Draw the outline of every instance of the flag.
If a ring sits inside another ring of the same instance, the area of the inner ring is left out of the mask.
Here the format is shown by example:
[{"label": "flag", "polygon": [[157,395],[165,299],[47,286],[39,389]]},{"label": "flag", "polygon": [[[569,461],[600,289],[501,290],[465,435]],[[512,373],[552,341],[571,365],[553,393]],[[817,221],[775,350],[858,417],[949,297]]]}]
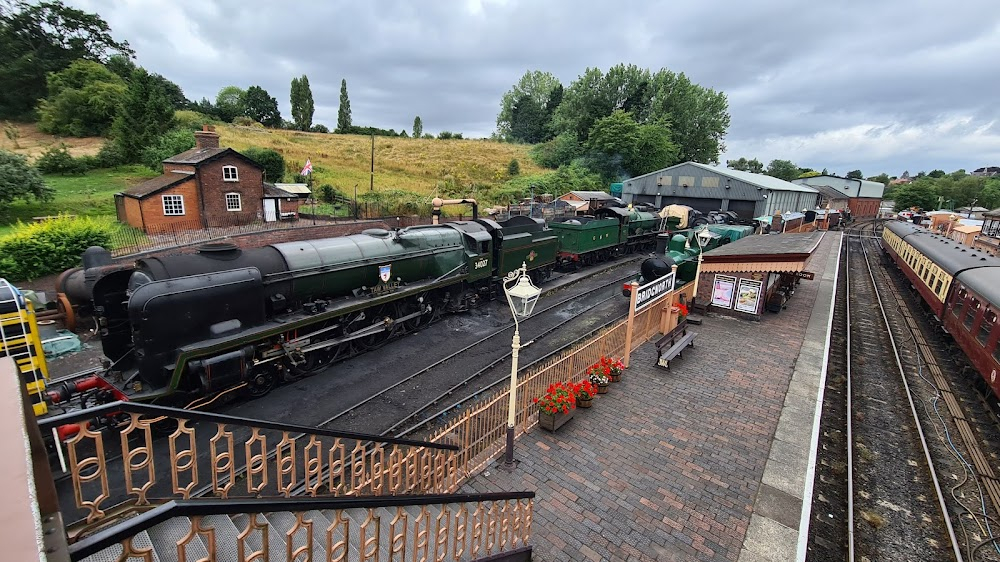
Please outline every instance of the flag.
[{"label": "flag", "polygon": [[307,161],[304,167],[300,173],[300,175],[305,176],[306,176],[312,173],[313,169],[310,159],[307,159]]}]

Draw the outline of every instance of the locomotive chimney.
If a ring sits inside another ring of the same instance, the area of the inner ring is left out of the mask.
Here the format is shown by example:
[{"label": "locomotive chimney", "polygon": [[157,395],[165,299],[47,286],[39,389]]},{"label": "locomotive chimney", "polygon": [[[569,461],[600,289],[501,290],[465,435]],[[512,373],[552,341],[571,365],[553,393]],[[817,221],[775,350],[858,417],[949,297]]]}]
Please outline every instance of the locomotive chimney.
[{"label": "locomotive chimney", "polygon": [[202,131],[196,131],[194,134],[196,141],[196,148],[200,149],[219,148],[219,136],[215,131],[214,126],[208,125],[203,125]]}]

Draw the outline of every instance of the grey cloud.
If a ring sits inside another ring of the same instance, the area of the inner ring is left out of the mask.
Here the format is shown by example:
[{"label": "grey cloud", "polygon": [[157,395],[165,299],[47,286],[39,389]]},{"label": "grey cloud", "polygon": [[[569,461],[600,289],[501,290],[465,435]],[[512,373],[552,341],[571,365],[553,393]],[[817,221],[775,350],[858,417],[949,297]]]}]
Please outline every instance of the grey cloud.
[{"label": "grey cloud", "polygon": [[[486,136],[492,131],[501,96],[528,70],[552,71],[567,86],[588,67],[606,68],[620,62],[684,72],[697,83],[728,93],[733,124],[726,140],[730,157],[786,158],[807,165],[891,172],[993,164],[999,110],[993,100],[1000,84],[994,59],[1000,47],[1000,17],[992,0],[941,3],[896,0],[808,3],[786,0],[759,2],[625,2],[494,0],[457,2],[413,1],[275,3],[261,0],[232,5],[194,0],[124,3],[111,0],[71,0],[71,4],[102,14],[117,35],[135,46],[139,63],[176,81],[190,98],[213,97],[223,85],[261,85],[278,99],[283,115],[289,116],[288,90],[291,78],[307,73],[317,102],[316,121],[335,126],[341,78],[347,78],[354,123],[409,130],[415,115],[421,115],[427,131],[458,130],[469,136]],[[945,127],[940,124],[963,117],[973,120],[968,127]],[[892,153],[872,149],[873,138]],[[923,139],[913,131],[927,131],[934,139]]]}]

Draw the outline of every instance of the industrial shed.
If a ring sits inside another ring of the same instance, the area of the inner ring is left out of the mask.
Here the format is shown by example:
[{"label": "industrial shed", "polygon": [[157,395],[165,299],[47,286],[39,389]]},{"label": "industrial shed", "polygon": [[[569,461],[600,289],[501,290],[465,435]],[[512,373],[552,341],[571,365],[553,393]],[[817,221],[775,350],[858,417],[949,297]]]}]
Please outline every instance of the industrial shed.
[{"label": "industrial shed", "polygon": [[797,185],[774,177],[717,167],[691,162],[687,162],[627,180],[623,183],[622,198],[626,203],[645,203],[661,208],[671,204],[682,204],[706,213],[713,210],[727,210],[736,212],[740,217],[748,219],[763,215],[773,215],[779,211],[799,211],[816,208],[818,195],[817,191],[809,186]]},{"label": "industrial shed", "polygon": [[848,198],[848,207],[854,217],[872,217],[878,214],[885,187],[883,183],[851,178],[847,178],[831,175],[819,175],[814,177],[794,179],[792,183],[817,188],[823,186],[842,194]]}]

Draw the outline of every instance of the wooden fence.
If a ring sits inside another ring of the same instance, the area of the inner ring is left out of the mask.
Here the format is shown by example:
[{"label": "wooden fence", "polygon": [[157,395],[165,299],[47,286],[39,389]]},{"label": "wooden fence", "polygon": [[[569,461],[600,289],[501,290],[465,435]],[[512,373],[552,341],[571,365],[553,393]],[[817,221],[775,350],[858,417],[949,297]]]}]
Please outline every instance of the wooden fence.
[{"label": "wooden fence", "polygon": [[[550,385],[562,381],[580,382],[585,378],[588,368],[604,356],[620,359],[625,356],[627,319],[601,332],[590,341],[519,373],[516,397],[515,435],[523,434],[538,424],[537,408],[532,399],[542,396]],[[434,433],[428,440],[437,443],[455,444],[460,445],[458,485],[487,466],[505,450],[509,395],[509,386],[488,398],[468,408],[444,428]],[[687,287],[676,292],[666,294],[636,315],[633,328],[632,351],[659,333],[661,309]]]}]

